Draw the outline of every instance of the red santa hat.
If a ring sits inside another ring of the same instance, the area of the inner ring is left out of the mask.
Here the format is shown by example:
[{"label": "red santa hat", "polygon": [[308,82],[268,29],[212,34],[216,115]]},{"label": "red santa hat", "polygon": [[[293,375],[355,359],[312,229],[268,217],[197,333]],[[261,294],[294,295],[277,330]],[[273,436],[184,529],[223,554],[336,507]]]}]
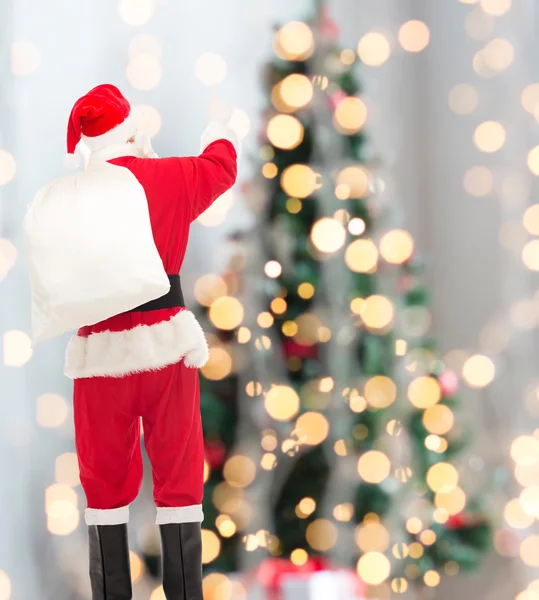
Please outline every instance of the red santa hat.
[{"label": "red santa hat", "polygon": [[95,151],[111,145],[123,144],[136,134],[136,124],[128,101],[116,86],[109,84],[103,84],[94,88],[76,101],[70,115],[67,131],[67,162],[69,166],[75,166],[78,160],[74,153],[81,138],[90,150]]}]

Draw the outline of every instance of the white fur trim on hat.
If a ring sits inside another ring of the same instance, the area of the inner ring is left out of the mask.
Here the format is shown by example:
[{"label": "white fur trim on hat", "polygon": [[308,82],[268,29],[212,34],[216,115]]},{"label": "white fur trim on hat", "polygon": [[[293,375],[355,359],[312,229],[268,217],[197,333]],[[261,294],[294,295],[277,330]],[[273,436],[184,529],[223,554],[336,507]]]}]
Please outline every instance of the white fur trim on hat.
[{"label": "white fur trim on hat", "polygon": [[64,167],[67,169],[73,170],[79,168],[81,164],[80,156],[78,154],[74,153],[75,154],[66,154],[64,157]]},{"label": "white fur trim on hat", "polygon": [[174,523],[198,523],[203,521],[204,517],[202,507],[202,505],[190,505],[192,506],[180,507],[157,507],[157,515],[156,522],[158,525],[162,525]]},{"label": "white fur trim on hat", "polygon": [[99,525],[117,525],[127,523],[129,520],[129,505],[114,509],[95,509],[87,508],[85,512],[85,521],[88,526]]},{"label": "white fur trim on hat", "polygon": [[199,369],[207,362],[209,355],[208,345],[203,330],[191,311],[183,310],[168,320],[152,325],[140,325],[128,330],[117,332],[106,331],[92,334],[87,337],[74,335],[69,342],[66,353],[65,374],[72,379],[105,376],[119,377],[133,373],[160,369],[168,365],[176,363],[183,359],[186,366]]},{"label": "white fur trim on hat", "polygon": [[230,127],[224,123],[216,121],[210,123],[202,135],[201,142],[201,151],[205,150],[213,142],[223,139],[230,141],[233,145],[238,155],[240,150],[240,141],[235,131]]},{"label": "white fur trim on hat", "polygon": [[101,135],[93,137],[90,137],[83,135],[81,139],[82,139],[87,147],[92,151],[100,150],[109,146],[123,144],[136,134],[137,128],[136,120],[132,111],[125,120],[109,131]]}]

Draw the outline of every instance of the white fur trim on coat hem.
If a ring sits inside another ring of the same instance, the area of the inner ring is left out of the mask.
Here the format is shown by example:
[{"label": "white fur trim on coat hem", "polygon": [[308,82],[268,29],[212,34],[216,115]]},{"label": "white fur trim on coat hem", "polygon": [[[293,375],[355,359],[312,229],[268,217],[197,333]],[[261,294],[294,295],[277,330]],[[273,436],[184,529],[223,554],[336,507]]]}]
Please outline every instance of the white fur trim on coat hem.
[{"label": "white fur trim on coat hem", "polygon": [[129,506],[112,509],[95,509],[87,508],[85,512],[85,521],[88,526],[99,525],[117,525],[127,523],[129,520]]},{"label": "white fur trim on coat hem", "polygon": [[92,151],[97,151],[112,145],[125,144],[132,137],[136,134],[137,128],[137,122],[132,111],[125,120],[107,132],[98,136],[90,137],[83,135],[81,138],[86,146]]},{"label": "white fur trim on coat hem", "polygon": [[180,507],[157,507],[157,515],[156,522],[158,525],[162,525],[174,523],[183,523],[202,522],[204,518],[202,507],[202,505],[190,505],[192,506]]},{"label": "white fur trim on coat hem", "polygon": [[240,142],[238,136],[234,130],[224,123],[215,121],[210,123],[202,135],[201,142],[201,151],[205,150],[209,145],[216,141],[224,139],[232,143],[236,151],[237,155],[239,155],[240,147]]},{"label": "white fur trim on coat hem", "polygon": [[74,335],[69,342],[66,353],[65,374],[72,379],[109,376],[119,377],[135,373],[160,369],[183,360],[186,366],[199,369],[207,362],[209,355],[207,341],[200,325],[191,311],[183,310],[168,320],[152,325],[140,325],[128,330],[117,332],[106,331],[92,334],[87,337]]}]

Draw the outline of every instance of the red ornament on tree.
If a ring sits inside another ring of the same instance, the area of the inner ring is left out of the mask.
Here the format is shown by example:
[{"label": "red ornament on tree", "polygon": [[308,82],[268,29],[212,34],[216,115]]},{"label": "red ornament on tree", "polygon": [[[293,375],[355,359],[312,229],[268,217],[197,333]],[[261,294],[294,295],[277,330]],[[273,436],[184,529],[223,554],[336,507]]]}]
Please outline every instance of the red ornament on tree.
[{"label": "red ornament on tree", "polygon": [[458,513],[460,514],[450,516],[446,523],[447,528],[453,530],[460,529],[464,527],[468,524],[468,518],[462,513]]},{"label": "red ornament on tree", "polygon": [[215,469],[219,468],[223,465],[226,455],[226,446],[222,441],[218,440],[211,440],[206,442],[205,443],[204,448],[205,458],[207,462],[211,469]]},{"label": "red ornament on tree", "polygon": [[298,343],[292,339],[288,339],[283,342],[283,350],[286,358],[295,357],[304,359],[317,358],[318,354],[318,349],[316,345],[309,346],[303,345]]},{"label": "red ornament on tree", "polygon": [[441,373],[438,379],[443,396],[448,397],[452,397],[457,392],[459,385],[459,381],[457,375],[451,370],[446,370]]}]

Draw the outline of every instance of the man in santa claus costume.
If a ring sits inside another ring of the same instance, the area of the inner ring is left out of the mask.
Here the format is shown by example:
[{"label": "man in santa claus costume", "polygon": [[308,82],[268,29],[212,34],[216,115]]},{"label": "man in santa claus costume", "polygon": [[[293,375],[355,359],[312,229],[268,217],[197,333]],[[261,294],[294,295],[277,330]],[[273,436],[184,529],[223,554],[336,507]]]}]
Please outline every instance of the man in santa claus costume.
[{"label": "man in santa claus costume", "polygon": [[193,314],[185,308],[179,277],[187,246],[190,224],[235,183],[237,171],[237,141],[234,132],[221,123],[212,124],[204,133],[202,153],[196,157],[157,158],[147,144],[143,150],[136,144],[137,132],[129,103],[114,85],[99,85],[76,102],[70,116],[67,137],[68,153],[73,154],[81,138],[90,150],[87,169],[102,161],[131,172],[143,189],[147,200],[154,241],[170,282],[170,290],[167,295],[96,324],[84,327],[70,340],[66,356],[66,374],[74,380],[74,409],[76,444],[82,485],[89,505],[84,516],[89,529],[90,573],[93,600],[124,600],[132,597],[127,530],[130,504],[138,495],[143,475],[140,441],[142,420],[145,446],[152,466],[157,521],[161,531],[164,591],[168,600],[202,600],[201,535],[204,455],[199,400],[198,370],[208,359],[208,347],[203,333]]}]

